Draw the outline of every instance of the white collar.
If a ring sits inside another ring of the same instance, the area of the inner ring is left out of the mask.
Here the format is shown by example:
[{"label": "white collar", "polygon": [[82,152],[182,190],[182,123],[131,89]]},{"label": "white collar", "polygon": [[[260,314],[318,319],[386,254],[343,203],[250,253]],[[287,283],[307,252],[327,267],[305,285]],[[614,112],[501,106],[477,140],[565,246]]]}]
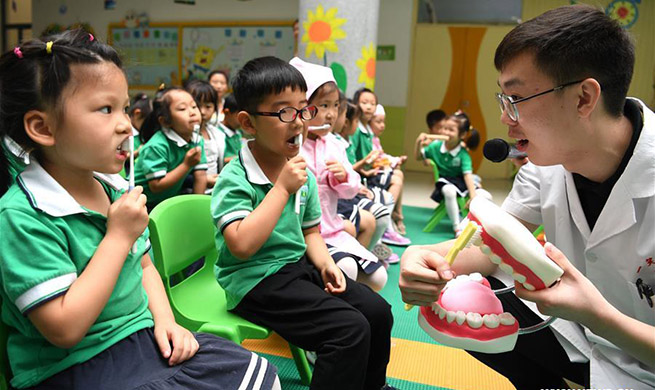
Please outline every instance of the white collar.
[{"label": "white collar", "polygon": [[643,114],[643,126],[632,156],[626,167],[624,172],[616,183],[623,182],[630,195],[634,198],[650,197],[655,195],[655,163],[652,153],[655,148],[655,114],[640,100],[628,97],[639,105]]},{"label": "white collar", "polygon": [[3,140],[4,144],[9,151],[15,156],[22,159],[24,164],[28,165],[30,162],[30,153],[25,151],[18,143],[8,136],[5,136]]},{"label": "white collar", "polygon": [[261,185],[272,184],[258,164],[251,151],[249,146],[255,140],[250,140],[239,151],[240,156],[240,160],[245,170],[247,179],[250,182],[254,184]]},{"label": "white collar", "polygon": [[371,132],[369,129],[368,125],[365,126],[360,120],[358,127],[358,130],[365,134],[371,134]]},{"label": "white collar", "polygon": [[139,135],[139,132],[133,125],[132,128],[132,135],[136,137],[140,136]]},{"label": "white collar", "polygon": [[178,147],[183,147],[185,146],[189,143],[185,140],[177,133],[172,129],[171,128],[163,127],[161,130],[165,135],[168,139],[176,143]]},{"label": "white collar", "polygon": [[236,133],[236,131],[231,129],[227,126],[222,123],[223,122],[218,122],[219,127],[223,130],[228,137],[231,137],[235,135]]},{"label": "white collar", "polygon": [[[17,178],[20,186],[26,194],[30,203],[33,208],[40,210],[54,217],[60,217],[88,212],[34,159]],[[94,172],[95,177],[117,191],[127,189],[127,182],[119,174],[104,174]]]},{"label": "white collar", "polygon": [[442,141],[440,152],[443,154],[444,153],[449,153],[454,157],[456,157],[458,153],[459,153],[461,148],[461,144],[459,144],[453,149],[449,151],[446,147],[446,141]]},{"label": "white collar", "polygon": [[206,126],[206,130],[209,134],[211,139],[216,139],[225,140],[226,136],[226,135],[215,126],[207,122]]}]

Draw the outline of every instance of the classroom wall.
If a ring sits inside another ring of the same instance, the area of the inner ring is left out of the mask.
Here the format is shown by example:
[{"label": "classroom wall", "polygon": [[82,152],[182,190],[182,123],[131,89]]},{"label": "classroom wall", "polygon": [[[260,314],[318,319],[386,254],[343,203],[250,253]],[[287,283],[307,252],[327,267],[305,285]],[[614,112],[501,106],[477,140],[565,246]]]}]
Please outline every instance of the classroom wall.
[{"label": "classroom wall", "polygon": [[[450,112],[463,107],[472,119],[473,126],[479,129],[484,139],[497,138],[507,138],[507,129],[499,121],[500,112],[493,94],[499,90],[496,82],[498,75],[493,64],[495,49],[506,33],[513,29],[512,25],[474,25],[416,24],[413,30],[412,64],[410,68],[409,89],[405,114],[405,127],[400,140],[394,139],[395,144],[401,143],[403,152],[411,157],[406,169],[426,172],[430,169],[413,159],[414,141],[419,133],[426,130],[425,115],[429,110],[441,107]],[[636,49],[636,64],[632,83],[628,94],[641,99],[648,104],[655,107],[655,22],[655,1],[643,1],[637,5],[639,16],[636,22],[629,30],[635,39]],[[509,178],[513,171],[509,162],[497,164],[484,160],[480,147],[472,156],[478,173],[484,178]],[[564,0],[524,0],[522,18],[528,20],[550,9],[571,4]],[[588,0],[582,2],[605,8],[611,0]],[[471,62],[476,66],[471,69]]]}]

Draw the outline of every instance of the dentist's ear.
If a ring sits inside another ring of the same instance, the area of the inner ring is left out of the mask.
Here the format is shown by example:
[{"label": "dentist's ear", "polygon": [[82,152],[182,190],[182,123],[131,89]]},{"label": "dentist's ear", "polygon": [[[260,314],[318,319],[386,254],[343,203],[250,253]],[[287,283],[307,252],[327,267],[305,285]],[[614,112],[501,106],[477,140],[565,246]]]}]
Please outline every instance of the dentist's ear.
[{"label": "dentist's ear", "polygon": [[578,92],[578,97],[577,110],[580,117],[587,118],[594,112],[601,96],[601,87],[597,80],[591,78],[587,78],[581,82],[577,90]]}]

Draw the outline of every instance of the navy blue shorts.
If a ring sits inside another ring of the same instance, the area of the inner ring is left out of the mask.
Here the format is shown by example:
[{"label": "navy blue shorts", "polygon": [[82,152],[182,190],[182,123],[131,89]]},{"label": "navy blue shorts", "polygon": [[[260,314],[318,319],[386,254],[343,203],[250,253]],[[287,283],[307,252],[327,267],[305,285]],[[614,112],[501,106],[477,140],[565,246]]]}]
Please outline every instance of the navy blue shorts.
[{"label": "navy blue shorts", "polygon": [[31,389],[112,390],[174,390],[255,389],[261,382],[261,389],[271,389],[276,377],[277,369],[266,360],[230,341],[204,333],[196,333],[195,337],[201,347],[192,358],[180,364],[169,366],[167,360],[163,358],[155,341],[152,327],[135,332],[86,362],[75,365],[47,379]]},{"label": "navy blue shorts", "polygon": [[441,202],[443,198],[442,189],[445,185],[450,184],[454,185],[456,187],[458,196],[462,197],[466,197],[468,194],[468,189],[464,180],[462,176],[456,177],[440,177],[438,181],[435,184],[435,189],[431,195],[431,199],[437,202]]}]

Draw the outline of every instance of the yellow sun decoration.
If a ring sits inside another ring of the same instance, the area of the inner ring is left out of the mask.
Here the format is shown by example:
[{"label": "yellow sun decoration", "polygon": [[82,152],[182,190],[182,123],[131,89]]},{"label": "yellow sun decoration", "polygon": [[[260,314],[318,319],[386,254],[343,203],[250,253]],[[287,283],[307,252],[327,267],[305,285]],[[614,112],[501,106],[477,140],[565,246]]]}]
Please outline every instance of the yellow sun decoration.
[{"label": "yellow sun decoration", "polygon": [[336,53],[339,49],[335,41],[346,37],[346,33],[340,27],[346,22],[346,18],[337,18],[336,16],[338,9],[335,7],[328,9],[326,13],[322,5],[318,5],[315,12],[308,10],[307,22],[303,22],[305,33],[302,37],[302,42],[307,42],[305,57],[309,58],[312,53],[315,53],[317,57],[321,59],[325,56],[325,52],[328,51]]},{"label": "yellow sun decoration", "polygon": [[371,42],[369,45],[362,47],[362,56],[356,61],[356,65],[361,71],[358,80],[359,83],[365,83],[366,88],[373,90],[375,82],[376,64],[376,50]]}]

